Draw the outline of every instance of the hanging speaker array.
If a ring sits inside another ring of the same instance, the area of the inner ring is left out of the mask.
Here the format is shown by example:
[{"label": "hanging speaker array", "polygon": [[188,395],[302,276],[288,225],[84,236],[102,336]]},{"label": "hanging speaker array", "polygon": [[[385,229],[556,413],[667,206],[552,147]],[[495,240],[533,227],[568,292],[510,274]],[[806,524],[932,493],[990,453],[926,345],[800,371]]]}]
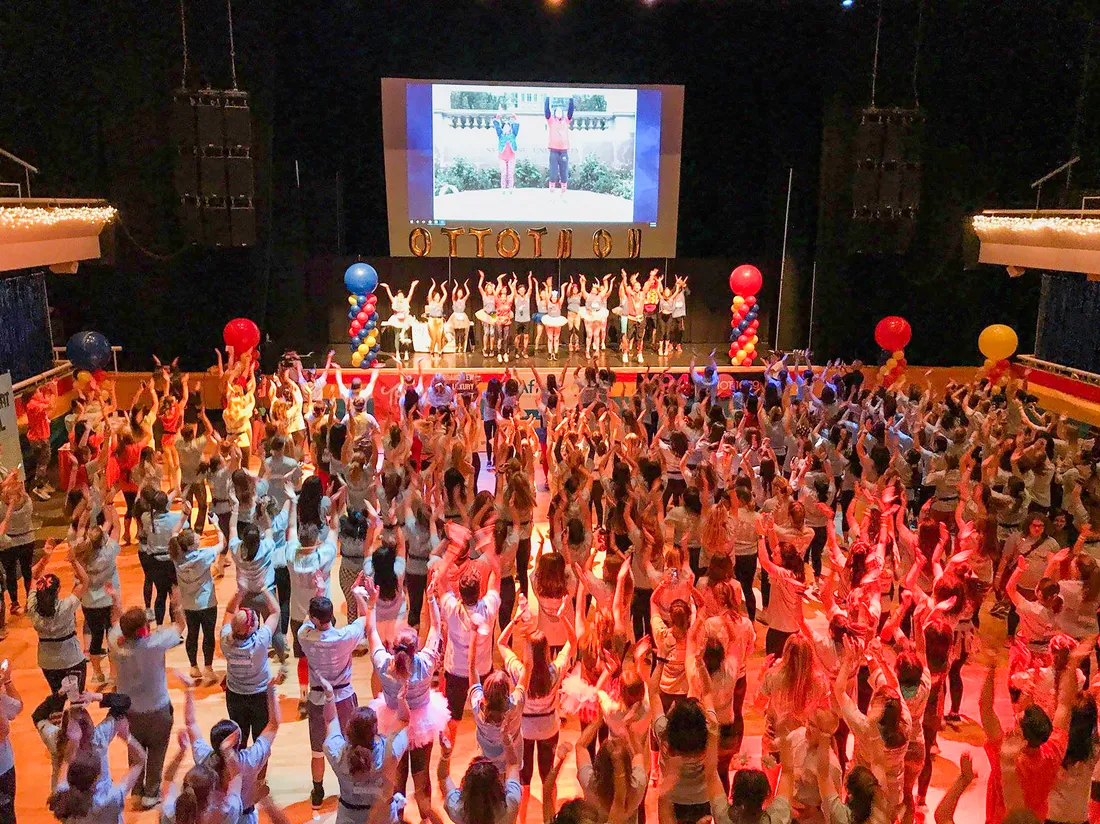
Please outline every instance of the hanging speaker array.
[{"label": "hanging speaker array", "polygon": [[849,238],[849,250],[858,253],[900,254],[907,250],[912,240],[919,210],[922,166],[921,149],[924,115],[920,109],[882,108],[862,109],[856,134],[853,153],[854,167],[852,182],[852,219]]},{"label": "hanging speaker array", "polygon": [[248,92],[236,90],[181,90],[173,97],[172,138],[175,154],[175,181],[179,204],[179,218],[185,236],[190,242],[218,246],[247,246],[255,243],[256,226],[254,200],[251,115]]}]

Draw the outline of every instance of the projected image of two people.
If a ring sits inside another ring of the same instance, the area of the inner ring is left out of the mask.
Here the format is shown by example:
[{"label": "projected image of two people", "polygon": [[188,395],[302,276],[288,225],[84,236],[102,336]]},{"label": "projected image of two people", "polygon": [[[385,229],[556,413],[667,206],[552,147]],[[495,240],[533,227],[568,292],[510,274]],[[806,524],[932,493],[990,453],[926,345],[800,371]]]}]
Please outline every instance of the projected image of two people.
[{"label": "projected image of two people", "polygon": [[560,220],[630,222],[633,218],[637,92],[631,89],[575,89],[543,87],[448,85],[433,85],[434,217],[455,220]]}]

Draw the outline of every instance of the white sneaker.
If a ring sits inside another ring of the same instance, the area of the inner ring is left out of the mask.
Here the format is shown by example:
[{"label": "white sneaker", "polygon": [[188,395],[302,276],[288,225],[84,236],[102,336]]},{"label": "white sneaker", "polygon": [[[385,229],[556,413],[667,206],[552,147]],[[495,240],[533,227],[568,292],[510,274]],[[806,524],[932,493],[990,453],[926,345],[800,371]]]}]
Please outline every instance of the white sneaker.
[{"label": "white sneaker", "polygon": [[503,357],[505,363],[508,363],[510,359],[510,356],[507,354],[506,353]]},{"label": "white sneaker", "polygon": [[625,364],[629,363],[629,353],[624,352],[622,355],[622,363]]},{"label": "white sneaker", "polygon": [[640,364],[644,363],[644,359],[643,355],[640,351],[637,355],[637,362]]}]

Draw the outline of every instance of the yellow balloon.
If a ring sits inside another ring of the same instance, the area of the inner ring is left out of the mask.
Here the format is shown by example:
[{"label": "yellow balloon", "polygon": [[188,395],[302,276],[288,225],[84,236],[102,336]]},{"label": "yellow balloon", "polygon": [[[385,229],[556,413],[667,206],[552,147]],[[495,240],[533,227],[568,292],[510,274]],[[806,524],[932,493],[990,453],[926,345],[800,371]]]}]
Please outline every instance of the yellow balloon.
[{"label": "yellow balloon", "polygon": [[980,334],[978,344],[979,349],[986,358],[996,361],[1011,357],[1018,348],[1018,338],[1016,333],[1011,327],[1001,324],[995,324],[985,328]]},{"label": "yellow balloon", "polygon": [[349,305],[353,306],[357,305],[357,297],[354,295],[349,295],[348,300]]},{"label": "yellow balloon", "polygon": [[887,360],[885,367],[886,371],[892,371],[897,365],[897,361],[892,357]]},{"label": "yellow balloon", "polygon": [[745,356],[745,351],[738,351],[734,357],[734,363],[739,366],[743,363]]},{"label": "yellow balloon", "polygon": [[364,356],[369,352],[370,346],[365,342],[358,344],[357,350],[357,354]]},{"label": "yellow balloon", "polygon": [[749,342],[743,347],[743,351],[747,353],[752,353],[755,348],[755,344]]},{"label": "yellow balloon", "polygon": [[353,365],[357,367],[361,365],[363,358],[363,356],[357,351],[352,354],[351,361]]},{"label": "yellow balloon", "polygon": [[744,297],[740,295],[735,295],[733,299],[733,305],[739,308],[744,305],[745,301]]},{"label": "yellow balloon", "polygon": [[758,342],[758,335],[754,335],[750,338],[749,342],[755,346]]},{"label": "yellow balloon", "polygon": [[374,346],[377,342],[377,338],[373,332],[365,338],[365,342],[368,348],[368,349]]},{"label": "yellow balloon", "polygon": [[91,382],[92,377],[90,373],[86,371],[78,371],[76,374],[75,379],[77,383],[83,385],[87,384]]},{"label": "yellow balloon", "polygon": [[996,361],[987,358],[984,362],[984,367],[986,370],[990,370],[996,365]]},{"label": "yellow balloon", "polygon": [[893,352],[892,356],[895,361],[901,361],[904,357],[904,351],[899,349]]}]

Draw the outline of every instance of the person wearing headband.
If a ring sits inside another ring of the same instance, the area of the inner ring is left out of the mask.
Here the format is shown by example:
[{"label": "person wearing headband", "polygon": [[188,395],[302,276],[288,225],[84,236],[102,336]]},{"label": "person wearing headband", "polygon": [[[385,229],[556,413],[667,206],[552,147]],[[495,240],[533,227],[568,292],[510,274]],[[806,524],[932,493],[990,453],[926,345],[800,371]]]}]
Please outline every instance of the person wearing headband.
[{"label": "person wearing headband", "polygon": [[250,739],[258,739],[269,723],[269,714],[266,692],[272,681],[280,684],[285,676],[285,668],[276,679],[272,679],[268,656],[273,639],[279,628],[281,614],[278,603],[269,590],[263,590],[261,596],[266,602],[266,619],[255,609],[241,606],[241,602],[251,595],[240,587],[226,608],[223,624],[220,631],[221,649],[227,663],[225,684],[227,715],[241,729],[241,746],[247,746]]}]

